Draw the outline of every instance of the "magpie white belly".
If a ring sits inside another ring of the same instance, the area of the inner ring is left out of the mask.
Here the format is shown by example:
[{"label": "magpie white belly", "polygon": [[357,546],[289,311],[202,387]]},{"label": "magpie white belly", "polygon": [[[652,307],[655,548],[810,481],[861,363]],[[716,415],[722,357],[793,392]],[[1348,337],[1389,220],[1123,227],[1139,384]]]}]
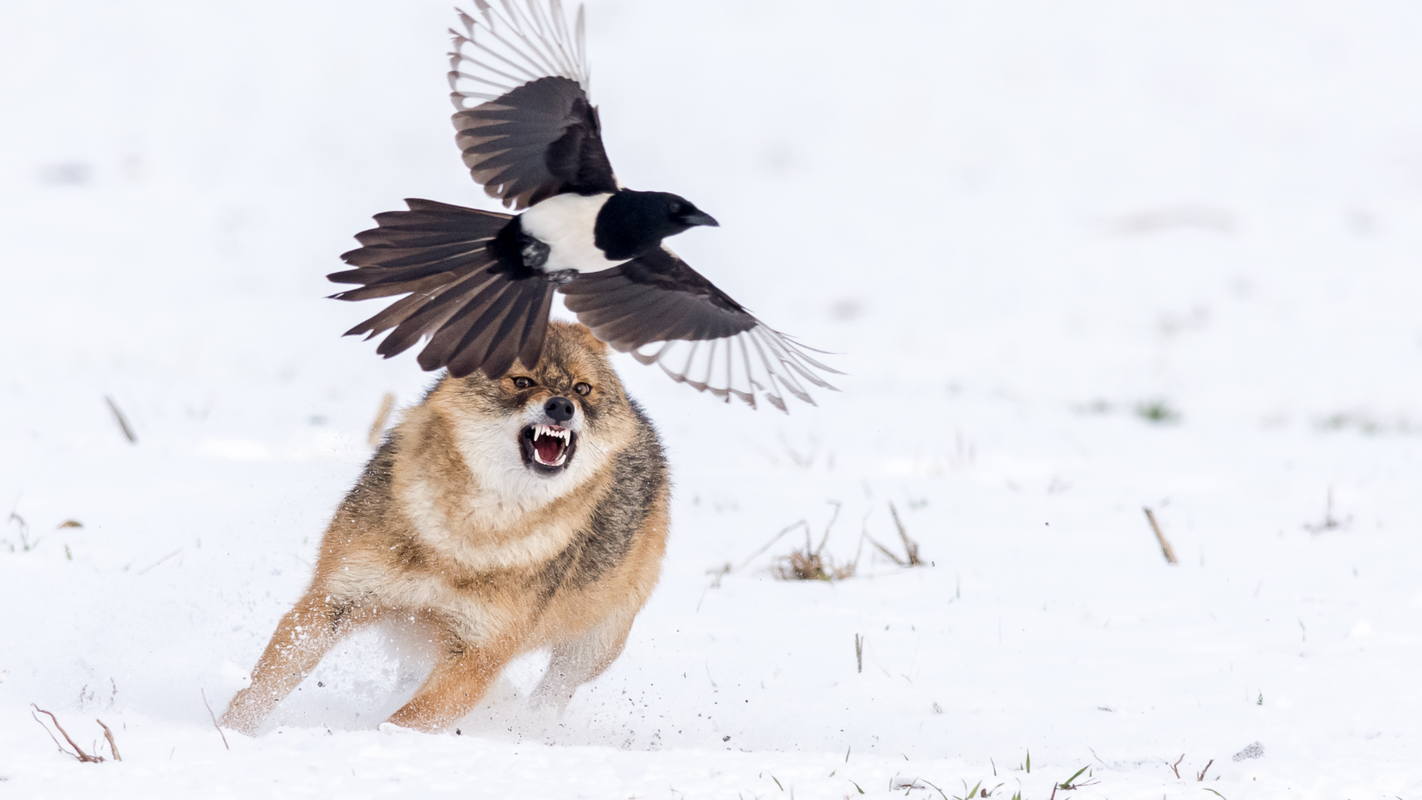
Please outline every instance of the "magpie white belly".
[{"label": "magpie white belly", "polygon": [[568,193],[557,195],[535,204],[519,217],[522,232],[549,246],[548,259],[540,268],[546,272],[573,270],[579,272],[598,272],[624,263],[631,259],[609,260],[594,241],[594,230],[598,213],[611,195],[607,193],[589,196]]}]

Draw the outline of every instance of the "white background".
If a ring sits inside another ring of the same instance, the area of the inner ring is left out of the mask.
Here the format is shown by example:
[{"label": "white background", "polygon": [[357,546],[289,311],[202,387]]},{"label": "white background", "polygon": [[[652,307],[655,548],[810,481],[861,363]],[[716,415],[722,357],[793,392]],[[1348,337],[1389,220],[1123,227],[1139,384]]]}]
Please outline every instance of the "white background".
[{"label": "white background", "polygon": [[[628,186],[680,192],[723,223],[678,237],[677,252],[772,325],[835,353],[842,392],[782,414],[722,406],[624,358],[618,368],[663,432],[675,473],[674,529],[661,584],[638,620],[624,656],[556,719],[522,705],[542,663],[523,660],[455,736],[383,735],[374,726],[415,690],[424,664],[394,632],[359,636],[333,653],[256,739],[214,731],[202,695],[220,712],[306,580],[325,521],[370,454],[365,435],[385,391],[412,404],[431,381],[408,354],[387,362],[340,333],[379,308],[324,300],[353,234],[408,196],[493,208],[461,166],[448,120],[446,0],[199,3],[10,0],[0,7],[0,445],[0,551],[0,797],[826,797],[963,795],[971,786],[1042,800],[1082,766],[1091,769],[1060,797],[1414,797],[1422,792],[1422,569],[1422,451],[1422,10],[1412,3],[593,2],[587,39],[610,158]],[[710,570],[738,564],[798,519],[821,532],[841,505],[824,550],[842,563],[860,552],[859,577],[833,584],[777,582],[767,567],[804,541],[794,532],[714,586]],[[60,754],[30,715],[30,702],[53,711],[88,750],[102,719],[115,730],[124,762],[83,765]],[[862,531],[895,548],[890,501],[932,566],[902,570],[860,542]],[[1182,563],[1167,566],[1140,509],[1153,508]],[[103,398],[124,410],[139,440],[125,441]],[[1160,424],[1137,413],[1153,403],[1179,415]],[[1254,741],[1263,758],[1231,759]]]}]

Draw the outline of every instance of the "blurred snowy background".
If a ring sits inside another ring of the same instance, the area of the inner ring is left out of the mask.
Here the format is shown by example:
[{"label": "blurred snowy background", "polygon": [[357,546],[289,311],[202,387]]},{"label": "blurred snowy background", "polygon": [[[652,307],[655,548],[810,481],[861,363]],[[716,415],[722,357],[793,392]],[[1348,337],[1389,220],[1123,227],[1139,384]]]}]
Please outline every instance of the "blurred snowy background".
[{"label": "blurred snowy background", "polygon": [[[409,405],[431,381],[408,355],[387,362],[341,333],[377,307],[333,302],[325,278],[373,215],[414,196],[493,209],[461,165],[447,117],[448,0],[205,3],[6,0],[0,7],[0,338],[0,515],[0,796],[315,796],[729,797],[960,796],[979,782],[994,796],[1044,798],[1081,767],[1090,769],[1057,796],[1414,797],[1421,793],[1422,497],[1422,7],[1412,3],[686,2],[594,0],[587,11],[592,84],[612,162],[627,185],[683,193],[723,224],[679,237],[677,252],[772,325],[838,354],[842,391],[786,415],[722,406],[624,358],[622,377],[664,431],[677,481],[673,538],[663,577],[621,660],[556,720],[529,714],[518,695],[538,677],[537,658],[520,663],[457,737],[383,736],[372,727],[415,689],[421,663],[394,637],[363,635],[333,654],[258,739],[217,737],[200,693],[220,711],[304,582],[326,520],[370,453],[366,434],[386,391]],[[821,534],[840,505],[824,551],[860,574],[837,583],[775,581],[768,567],[805,541],[797,531],[746,559],[798,519]],[[83,766],[59,754],[29,716],[31,701],[54,712],[87,748],[98,716],[115,729],[124,762]],[[860,541],[862,532],[896,548],[891,502],[930,566],[903,570]],[[1166,565],[1141,508],[1152,506],[1182,563]],[[105,398],[125,414],[137,442],[126,440]]]}]

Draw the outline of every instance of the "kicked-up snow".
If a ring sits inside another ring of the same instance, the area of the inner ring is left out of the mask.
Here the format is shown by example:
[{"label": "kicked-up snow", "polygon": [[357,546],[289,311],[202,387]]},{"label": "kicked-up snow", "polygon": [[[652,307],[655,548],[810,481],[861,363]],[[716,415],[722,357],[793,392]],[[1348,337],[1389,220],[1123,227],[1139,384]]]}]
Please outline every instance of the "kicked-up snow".
[{"label": "kicked-up snow", "polygon": [[[1422,50],[1415,46],[1422,14],[1410,4],[670,3],[606,0],[588,6],[593,95],[622,181],[686,195],[723,224],[678,237],[677,252],[772,326],[833,352],[840,390],[783,414],[720,405],[623,356],[618,369],[664,434],[675,476],[674,529],[661,583],[635,625],[624,655],[557,717],[524,706],[543,663],[520,660],[457,732],[436,736],[378,729],[424,677],[421,643],[392,628],[353,637],[332,653],[254,738],[215,729],[206,705],[219,715],[308,578],[324,524],[372,451],[368,432],[386,391],[408,407],[431,381],[409,354],[389,361],[341,333],[374,309],[323,299],[353,234],[409,196],[493,208],[459,161],[447,115],[448,2],[172,3],[17,0],[0,7],[0,238],[6,243],[0,309],[0,797],[741,797],[1082,798],[1412,798],[1422,793],[1422,492]],[[820,545],[821,565],[856,573],[833,582],[777,580],[791,552]],[[31,712],[48,709],[97,764],[62,755]],[[1179,562],[1169,565],[1142,509],[1149,507]],[[924,563],[908,568],[894,513]],[[123,760],[114,762],[96,718],[110,727]]]}]

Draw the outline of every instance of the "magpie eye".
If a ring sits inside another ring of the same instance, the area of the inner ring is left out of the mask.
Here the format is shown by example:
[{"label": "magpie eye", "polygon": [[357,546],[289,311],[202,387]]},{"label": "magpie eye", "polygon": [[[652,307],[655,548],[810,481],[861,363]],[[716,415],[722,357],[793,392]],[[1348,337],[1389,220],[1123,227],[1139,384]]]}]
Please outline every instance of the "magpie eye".
[{"label": "magpie eye", "polygon": [[684,209],[683,205],[681,203],[673,201],[668,205],[668,210],[671,215],[678,215],[682,213]]},{"label": "magpie eye", "polygon": [[534,385],[534,382],[529,378],[524,376],[521,376],[513,378],[513,382],[516,388],[521,389],[527,389]]},{"label": "magpie eye", "polygon": [[580,382],[574,385],[574,391],[581,395],[587,396],[591,391],[592,387],[588,383]]}]

